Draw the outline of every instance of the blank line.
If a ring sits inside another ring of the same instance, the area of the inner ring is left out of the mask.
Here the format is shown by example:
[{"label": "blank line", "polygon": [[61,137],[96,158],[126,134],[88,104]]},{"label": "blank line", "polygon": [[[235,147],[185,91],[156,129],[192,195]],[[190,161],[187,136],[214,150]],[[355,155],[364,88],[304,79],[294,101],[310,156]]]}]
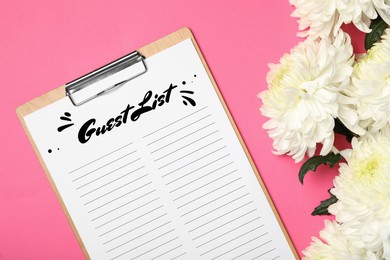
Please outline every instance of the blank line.
[{"label": "blank line", "polygon": [[139,158],[135,160],[119,167],[120,168],[117,168],[99,177],[94,179],[93,180],[82,185],[76,188],[76,190],[80,190],[79,189],[84,187],[100,179],[117,171],[118,170],[123,168],[141,159],[142,158]]},{"label": "blank line", "polygon": [[[182,169],[202,159],[207,157],[212,154],[217,152],[225,148],[227,146],[224,146],[220,148],[201,157],[186,164],[170,172],[170,174],[177,171]],[[173,182],[175,181],[172,181],[169,183],[166,184],[168,185]],[[231,155],[229,154],[225,156]]]},{"label": "blank line", "polygon": [[154,161],[156,162],[176,152],[181,150],[182,149],[186,148],[195,143],[210,136],[215,133],[219,131],[217,130],[200,138],[190,143],[183,146],[182,147],[175,150],[169,153],[164,155],[165,156],[160,157]]},{"label": "blank line", "polygon": [[[228,176],[233,173],[237,171],[237,169],[232,171],[231,172],[226,174],[203,185],[182,195],[174,199],[173,201],[175,201],[184,197],[194,192],[211,184]],[[194,183],[192,182],[191,182],[192,184]]]},{"label": "blank line", "polygon": [[130,230],[126,231],[126,232],[103,243],[103,244],[107,244],[117,239],[118,238],[123,236],[131,232],[133,232],[133,231],[142,227],[149,224],[154,221],[162,217],[167,215],[167,213],[165,213],[161,215],[140,225]]},{"label": "blank line", "polygon": [[216,198],[216,199],[210,201],[196,208],[195,208],[188,212],[180,216],[183,217],[188,214],[193,212],[203,207],[224,197],[231,194],[236,191],[246,186],[244,185],[240,187],[235,189],[232,191],[230,191],[221,196]]},{"label": "blank line", "polygon": [[229,250],[225,252],[224,253],[217,256],[211,259],[212,260],[216,259],[232,251],[236,250],[236,249],[245,245],[263,236],[267,234],[266,232],[265,234],[263,234],[246,242]]},{"label": "blank line", "polygon": [[226,203],[216,208],[214,208],[206,213],[203,214],[185,223],[185,225],[186,225],[194,221],[211,213],[225,206],[230,204],[231,203],[236,201],[248,195],[250,193],[246,193],[248,194],[245,194]]},{"label": "blank line", "polygon": [[[217,159],[202,166],[184,175],[181,176],[186,176],[195,172],[199,170],[216,162],[228,156],[230,154],[227,154]],[[170,172],[164,175],[161,176],[164,177],[165,177],[171,174],[172,173],[174,172]]]},{"label": "blank line", "polygon": [[126,241],[126,242],[123,243],[107,251],[107,253],[112,251],[128,243],[145,235],[149,233],[154,231],[155,230],[168,224],[172,222],[170,221],[169,221],[165,223],[148,231],[143,233],[144,234],[139,235],[136,237]]},{"label": "blank line", "polygon": [[207,108],[207,107],[208,106],[204,107],[194,112],[179,119],[169,124],[154,131],[142,137],[145,138],[165,128],[186,118],[187,118],[192,115],[197,113]]},{"label": "blank line", "polygon": [[158,168],[160,170],[165,167],[182,159],[199,151],[219,141],[223,139],[221,138],[208,144],[202,147],[192,151],[189,153],[181,157],[177,158],[170,162]]},{"label": "blank line", "polygon": [[[172,193],[186,186],[190,185],[199,180],[221,169],[229,165],[233,164],[233,162],[229,162],[231,163],[228,163],[204,175],[199,177],[194,180],[176,188],[173,190],[169,192]],[[213,163],[224,158],[229,155],[226,155],[222,157],[197,169],[191,172],[184,175],[183,175],[184,177],[190,174]]]},{"label": "blank line", "polygon": [[143,207],[159,199],[161,197],[158,197],[154,199],[133,209],[121,215],[116,217],[113,219],[111,219],[111,220],[104,223],[96,227],[96,229],[97,229],[105,225],[126,215]]},{"label": "blank line", "polygon": [[[264,245],[260,245],[247,251],[231,259],[233,260],[238,258],[244,255],[257,249],[263,246]],[[257,256],[255,258],[251,258],[254,259],[258,257],[262,256],[274,250],[276,248],[274,248],[270,250],[269,251]]]},{"label": "blank line", "polygon": [[141,215],[118,226],[98,236],[101,237],[121,227],[123,227],[123,226],[128,224],[135,220],[145,216],[153,212],[154,211],[163,207],[163,205],[160,206]]},{"label": "blank line", "polygon": [[[272,249],[266,252],[251,259],[252,260],[253,260],[264,255],[269,253],[276,249],[277,248],[272,248]],[[271,242],[272,240],[269,241],[261,245],[262,246]],[[277,258],[273,258],[273,259],[277,259],[279,256]]]},{"label": "blank line", "polygon": [[[216,249],[221,247],[227,244],[244,236],[254,231],[255,230],[260,228],[260,226],[258,226],[248,231],[225,242],[199,255],[202,256],[215,250]],[[249,241],[241,245],[241,246],[246,244],[249,242],[253,241],[255,239],[253,239]],[[268,233],[264,233],[266,234],[260,235],[260,237],[261,237]],[[241,247],[239,246],[237,247],[232,249],[231,251],[239,247]],[[259,238],[258,236],[256,239]],[[223,253],[226,254],[227,252]],[[219,257],[218,255],[217,257]]]},{"label": "blank line", "polygon": [[207,231],[207,232],[200,235],[194,238],[193,240],[195,240],[201,237],[218,229],[239,219],[257,210],[255,209],[252,210],[238,217],[223,224],[211,230]]},{"label": "blank line", "polygon": [[163,236],[175,230],[173,229],[160,235],[154,238],[139,245],[119,255],[111,259],[115,259],[136,249],[146,244]]},{"label": "blank line", "polygon": [[136,150],[135,150],[131,152],[110,162],[100,167],[95,169],[90,172],[83,175],[71,181],[74,182],[80,179],[89,175],[94,172],[103,168],[119,160],[136,152],[138,151]]},{"label": "blank line", "polygon": [[92,163],[97,161],[115,152],[124,148],[125,147],[129,146],[130,145],[134,143],[132,142],[130,143],[125,145],[107,154],[92,161],[80,167],[69,172],[67,173],[70,174],[78,170],[87,166]]},{"label": "blank line", "polygon": [[214,221],[220,218],[228,215],[233,212],[246,206],[253,202],[254,201],[251,201],[247,203],[225,213],[209,221],[204,223],[201,225],[195,228],[194,228],[188,232],[192,232],[208,224],[209,224]]},{"label": "blank line", "polygon": [[92,202],[97,200],[107,195],[120,189],[121,188],[125,187],[126,186],[143,178],[149,175],[147,174],[144,175],[133,180],[123,185],[100,196],[84,204],[84,206],[88,205],[89,204]]},{"label": "blank line", "polygon": [[[203,127],[201,127],[201,128],[191,132],[191,133],[184,136],[171,142],[172,143],[169,143],[151,152],[151,154],[155,153],[156,152],[173,144],[181,140],[198,132],[214,124],[214,122],[210,124]],[[219,131],[218,129],[217,132]]]},{"label": "blank line", "polygon": [[[204,245],[208,244],[210,242],[214,241],[214,240],[219,238],[238,229],[250,223],[251,223],[256,220],[260,219],[260,217],[258,217],[254,219],[239,226],[224,233],[212,239],[211,239],[206,242],[202,243],[201,245],[197,246],[197,248],[202,247]],[[260,226],[261,227],[265,226],[264,225],[264,224]]]},{"label": "blank line", "polygon": [[140,196],[122,205],[107,212],[91,220],[94,221],[114,211],[122,207],[131,203],[148,195],[156,191],[157,190],[153,190],[148,192],[147,193]]},{"label": "blank line", "polygon": [[162,256],[175,250],[183,246],[184,245],[181,245],[177,246],[173,248],[168,251],[165,252],[151,259],[152,260],[156,259]]},{"label": "blank line", "polygon": [[124,194],[112,200],[97,207],[87,212],[90,213],[98,209],[103,207],[104,206],[109,204],[116,200],[117,200],[134,192],[152,183],[153,182],[148,182],[150,183],[147,183],[139,187]]},{"label": "blank line", "polygon": [[141,256],[146,254],[158,248],[171,242],[179,238],[180,237],[176,237],[176,238],[170,240],[151,249],[131,259],[133,260],[140,257]]},{"label": "blank line", "polygon": [[201,196],[190,201],[178,207],[178,209],[179,209],[193,202],[210,194],[227,186],[239,180],[240,179],[242,178],[240,177],[236,179],[215,189],[206,193]]},{"label": "blank line", "polygon": [[183,253],[177,256],[172,258],[171,260],[177,259],[178,258],[186,254],[186,252]]},{"label": "blank line", "polygon": [[204,119],[211,116],[211,114],[208,115],[203,117],[197,120],[192,122],[189,124],[174,131],[151,142],[146,145],[148,146],[157,142],[163,139],[180,131],[203,120]]},{"label": "blank line", "polygon": [[81,198],[104,187],[108,185],[113,183],[114,182],[131,174],[145,167],[146,166],[142,166],[140,167],[117,178],[96,188],[80,196],[80,198]]}]

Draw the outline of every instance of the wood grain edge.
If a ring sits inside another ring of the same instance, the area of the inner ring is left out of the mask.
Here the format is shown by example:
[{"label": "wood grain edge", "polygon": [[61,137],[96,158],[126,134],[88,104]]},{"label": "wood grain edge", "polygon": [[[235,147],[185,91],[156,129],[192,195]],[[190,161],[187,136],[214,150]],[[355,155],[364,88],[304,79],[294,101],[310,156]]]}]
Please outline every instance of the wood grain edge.
[{"label": "wood grain edge", "polygon": [[177,31],[157,40],[143,47],[138,49],[139,52],[147,58],[156,54],[184,40],[189,38],[193,38],[193,36],[189,28],[187,27],[183,27]]},{"label": "wood grain edge", "polygon": [[[198,54],[217,95],[225,111],[250,164],[274,214],[295,257],[299,259],[297,252],[280,217],[256,166],[244,141],[235,123],[223,97],[216,83],[197,43],[191,31],[188,27],[183,27],[177,31],[166,36],[137,50],[147,58],[156,54],[186,39],[190,38],[195,47]],[[90,258],[84,245],[64,203],[38,150],[25,123],[24,118],[27,115],[56,101],[65,96],[65,89],[63,85],[18,107],[16,110],[18,117],[39,160],[60,203],[81,247],[83,252],[88,260]]]},{"label": "wood grain edge", "polygon": [[73,232],[75,236],[86,259],[91,259],[81,238],[77,230],[66,206],[60,194],[42,157],[28,128],[24,119],[25,116],[55,101],[63,97],[64,95],[64,91],[61,91],[60,88],[63,90],[65,86],[62,86],[51,91],[46,94],[32,100],[21,106],[16,109],[16,113],[19,120],[30,142],[37,157],[54,192],[57,199],[58,200],[67,220],[70,225]]},{"label": "wood grain edge", "polygon": [[210,80],[227,115],[231,124],[251,166],[272,210],[283,233],[296,259],[299,259],[297,252],[285,227],[282,221],[272,200],[256,166],[244,141],[238,129],[222,95],[212,75],[210,70],[198,45],[191,31],[188,27],[185,27],[165,37],[143,47],[137,50],[146,57],[152,56],[163,50],[189,38],[191,38],[192,42],[193,43]]},{"label": "wood grain edge", "polygon": [[191,34],[192,41],[195,47],[205,69],[214,88],[225,111],[240,143],[245,153],[248,160],[249,161],[259,183],[275,216],[280,227],[296,259],[300,259],[293,243],[282,221],[272,200],[256,166],[248,149],[235,122],[219,89],[216,82],[213,77],[209,69],[201,51],[194,37],[190,30],[189,32],[185,32],[185,34]]}]

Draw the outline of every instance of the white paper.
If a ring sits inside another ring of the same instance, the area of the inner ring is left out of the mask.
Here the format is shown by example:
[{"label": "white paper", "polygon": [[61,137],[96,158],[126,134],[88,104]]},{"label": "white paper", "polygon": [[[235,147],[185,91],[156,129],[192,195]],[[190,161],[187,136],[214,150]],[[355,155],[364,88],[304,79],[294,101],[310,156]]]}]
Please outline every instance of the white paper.
[{"label": "white paper", "polygon": [[[25,117],[25,121],[89,254],[92,259],[295,259],[261,188],[246,156],[190,39],[188,39],[147,59],[148,72],[126,84],[117,90],[89,102],[79,107],[74,107],[68,98],[64,98]],[[152,96],[142,107],[152,106],[152,110],[139,114],[140,104],[148,95]],[[106,132],[101,133],[104,125]],[[60,127],[71,123],[69,127]]]}]

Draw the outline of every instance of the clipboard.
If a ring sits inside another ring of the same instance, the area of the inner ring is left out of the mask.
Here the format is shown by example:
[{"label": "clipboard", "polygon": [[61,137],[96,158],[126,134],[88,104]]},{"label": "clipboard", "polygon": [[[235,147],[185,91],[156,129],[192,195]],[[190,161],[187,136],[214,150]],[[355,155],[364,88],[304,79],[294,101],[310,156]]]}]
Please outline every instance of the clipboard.
[{"label": "clipboard", "polygon": [[16,110],[17,115],[26,134],[40,162],[70,225],[86,258],[90,259],[88,252],[81,238],[54,182],[49,171],[44,162],[24,119],[24,117],[38,110],[67,96],[71,99],[72,103],[76,106],[82,105],[91,99],[96,98],[115,88],[120,87],[121,84],[116,85],[107,90],[100,90],[92,96],[80,101],[74,99],[72,95],[101,79],[101,74],[112,74],[123,68],[137,64],[144,66],[144,70],[139,71],[135,76],[125,81],[140,76],[147,71],[147,65],[144,61],[144,58],[148,58],[170,47],[187,39],[191,39],[193,43],[210,80],[217,94],[226,114],[249,161],[259,183],[264,193],[282,231],[296,259],[299,258],[291,240],[282,222],[262,180],[257,169],[232,117],[200,50],[190,29],[185,27],[156,41],[145,46],[107,65],[73,81],[65,85],[56,88],[51,91],[20,106]]}]

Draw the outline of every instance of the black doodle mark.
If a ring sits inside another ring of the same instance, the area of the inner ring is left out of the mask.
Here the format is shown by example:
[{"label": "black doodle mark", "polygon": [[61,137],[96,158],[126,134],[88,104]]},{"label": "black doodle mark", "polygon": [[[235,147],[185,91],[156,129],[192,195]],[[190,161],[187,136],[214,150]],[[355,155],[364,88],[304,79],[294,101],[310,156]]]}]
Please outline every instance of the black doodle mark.
[{"label": "black doodle mark", "polygon": [[[61,120],[70,122],[72,121],[70,117],[71,117],[71,114],[69,112],[65,112],[63,117],[62,115],[60,118]],[[68,123],[70,124],[66,124],[59,127],[57,129],[58,132],[61,132],[66,129],[74,125],[74,123]]]},{"label": "black doodle mark", "polygon": [[[52,149],[48,149],[48,153],[52,153],[54,151]],[[57,148],[57,151],[61,150],[59,149],[61,148]]]},{"label": "black doodle mark", "polygon": [[[185,95],[182,95],[182,97],[184,100],[183,99],[183,104],[187,106],[189,104],[185,101],[188,101],[192,106],[196,106],[196,102],[191,98]],[[191,95],[195,93],[193,91],[185,90],[181,90],[180,93],[185,94],[191,94]]]}]

